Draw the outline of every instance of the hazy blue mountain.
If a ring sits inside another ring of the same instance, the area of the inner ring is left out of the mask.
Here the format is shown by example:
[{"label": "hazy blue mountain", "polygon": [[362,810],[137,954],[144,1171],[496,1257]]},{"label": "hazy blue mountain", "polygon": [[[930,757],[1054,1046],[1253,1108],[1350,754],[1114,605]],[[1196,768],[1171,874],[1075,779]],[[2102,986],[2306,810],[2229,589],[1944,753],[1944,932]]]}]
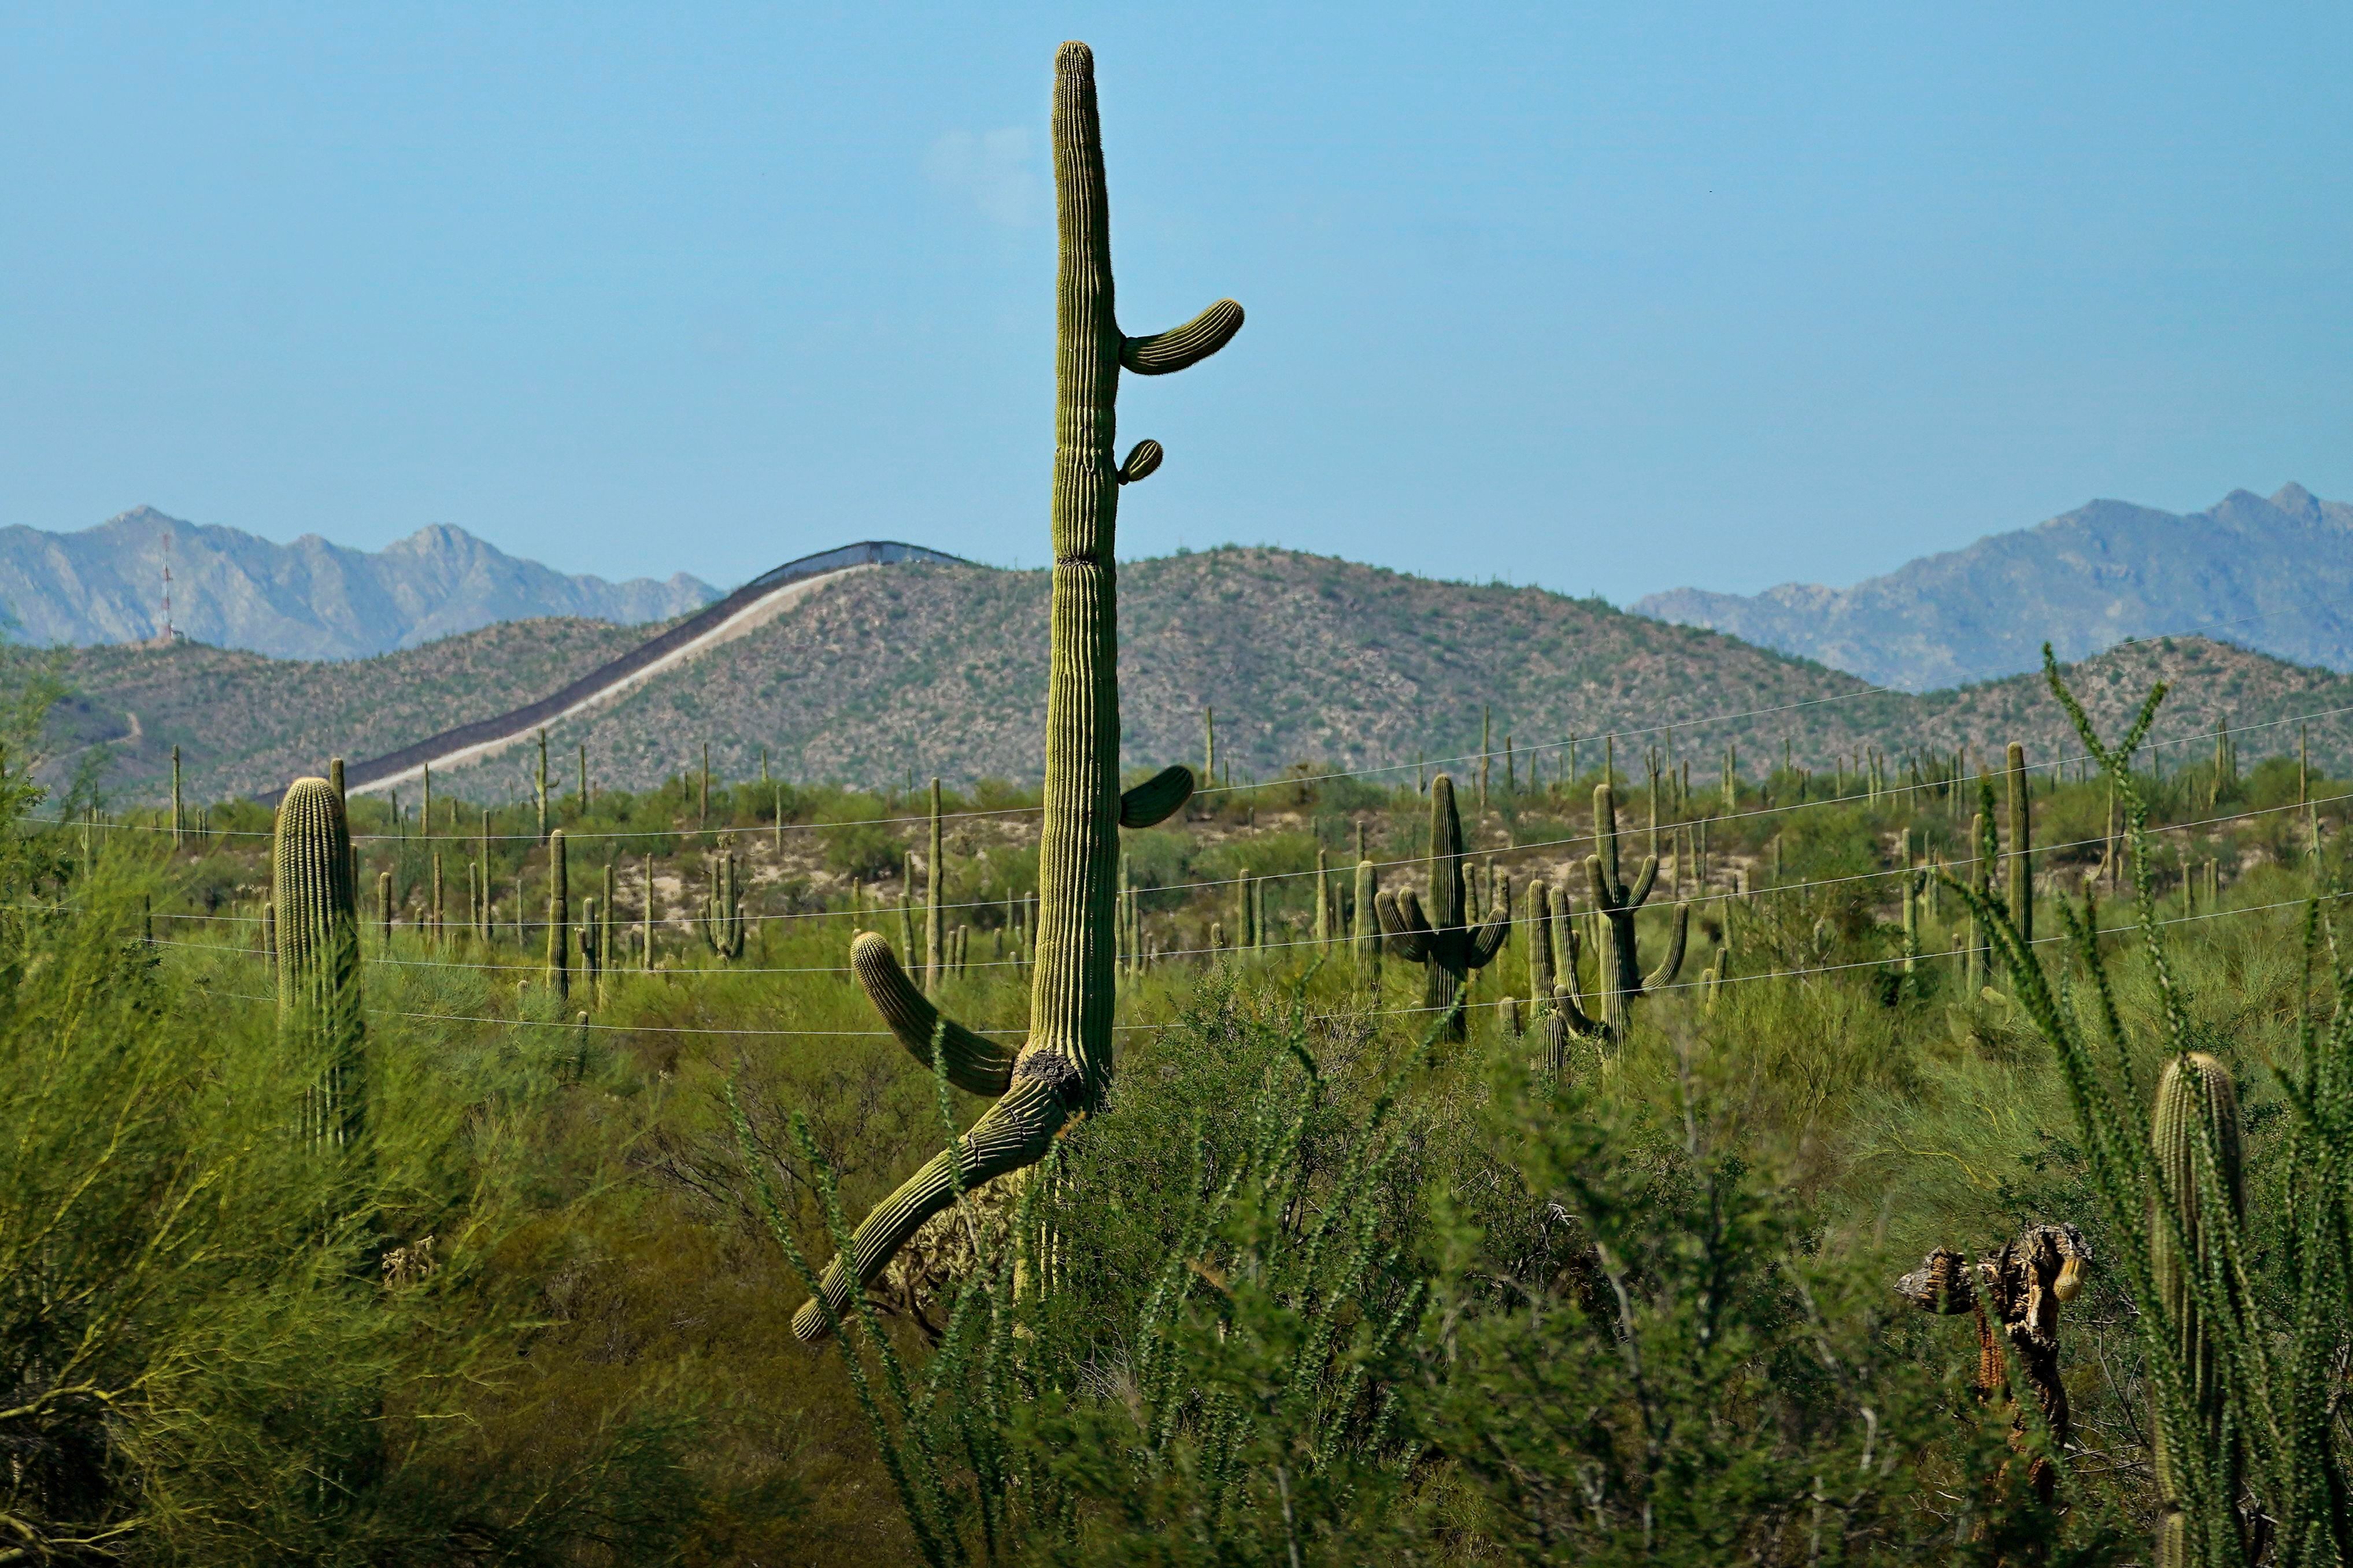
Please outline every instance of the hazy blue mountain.
[{"label": "hazy blue mountain", "polygon": [[1644,597],[1634,611],[1673,623],[1715,629],[1894,687],[1917,692],[2038,668],[2041,645],[2048,639],[2063,659],[2075,660],[2133,637],[2196,631],[2301,664],[2353,671],[2353,504],[2321,500],[2293,482],[2267,500],[2240,489],[2206,510],[2181,516],[2115,500],[2097,500],[2032,528],[1987,537],[1962,550],[1926,557],[1845,589],[1788,583],[1749,597],[1684,587]]},{"label": "hazy blue mountain", "polygon": [[20,526],[0,529],[0,603],[12,619],[11,637],[35,645],[92,645],[142,640],[160,632],[162,577],[168,535],[175,627],[195,641],[286,658],[345,658],[374,656],[510,619],[571,616],[628,624],[666,619],[717,598],[718,590],[689,575],[613,583],[590,575],[571,576],[512,557],[455,526],[431,525],[374,553],[336,545],[312,533],[283,545],[231,528],[191,524],[142,506],[78,533],[52,533]]}]

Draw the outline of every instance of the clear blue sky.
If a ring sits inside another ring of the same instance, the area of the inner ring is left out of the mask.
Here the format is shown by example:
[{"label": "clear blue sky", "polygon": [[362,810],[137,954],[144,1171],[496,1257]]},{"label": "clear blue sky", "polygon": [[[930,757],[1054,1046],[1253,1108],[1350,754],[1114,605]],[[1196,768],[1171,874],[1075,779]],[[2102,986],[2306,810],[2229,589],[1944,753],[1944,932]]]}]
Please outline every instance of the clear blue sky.
[{"label": "clear blue sky", "polygon": [[2107,495],[2181,510],[2290,479],[2353,498],[2353,7],[1275,6],[1150,6],[12,5],[0,20],[0,521],[78,529],[142,501],[195,521],[371,546],[443,521],[567,570],[738,580],[790,556],[864,536],[900,537],[1001,563],[1042,561],[1050,448],[1052,216],[1044,120],[1055,44],[1084,37],[1100,59],[1124,324],[1155,331],[1231,293],[1250,322],[1227,353],[1182,377],[1127,383],[1122,433],[1163,440],[1168,465],[1123,507],[1123,553],[1263,541],[1455,577],[1502,577],[1620,599],[1684,582],[1743,591],[1789,578],[1839,584]]}]

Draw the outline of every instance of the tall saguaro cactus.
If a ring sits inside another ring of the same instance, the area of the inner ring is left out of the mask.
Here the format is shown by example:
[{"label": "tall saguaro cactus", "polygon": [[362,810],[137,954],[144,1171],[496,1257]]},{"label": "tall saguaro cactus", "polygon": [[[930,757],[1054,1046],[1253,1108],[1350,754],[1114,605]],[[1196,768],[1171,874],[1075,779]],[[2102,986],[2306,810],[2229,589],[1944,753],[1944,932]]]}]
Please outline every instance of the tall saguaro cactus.
[{"label": "tall saguaro cactus", "polygon": [[968,1091],[999,1096],[965,1135],[919,1170],[857,1228],[849,1255],[836,1258],[792,1326],[803,1340],[819,1339],[923,1222],[953,1201],[955,1193],[1037,1163],[1067,1121],[1099,1109],[1113,1075],[1113,957],[1118,828],[1147,826],[1182,807],[1194,784],[1189,770],[1174,766],[1122,796],[1119,786],[1115,524],[1121,487],[1145,479],[1163,460],[1160,445],[1146,439],[1115,460],[1115,404],[1121,370],[1152,375],[1183,370],[1221,349],[1242,325],[1241,307],[1221,300],[1183,327],[1154,336],[1126,337],[1115,321],[1107,197],[1092,50],[1076,42],[1062,45],[1056,61],[1052,126],[1060,240],[1057,288],[1056,435],[1051,507],[1052,579],[1039,887],[1029,1037],[1016,1049],[944,1019],[907,977],[881,936],[863,932],[852,941],[851,967],[894,1035],[927,1068],[933,1065],[935,1034],[949,1079]]},{"label": "tall saguaro cactus", "polygon": [[1607,944],[1599,955],[1605,1026],[1611,1039],[1622,1037],[1634,999],[1672,984],[1681,967],[1688,941],[1689,905],[1679,900],[1675,905],[1667,952],[1660,964],[1646,976],[1639,967],[1636,941],[1636,914],[1653,890],[1659,867],[1655,847],[1630,884],[1621,879],[1614,788],[1606,782],[1595,791],[1594,819],[1598,852],[1588,858],[1587,868],[1597,908],[1604,918]]},{"label": "tall saguaro cactus", "polygon": [[[1377,910],[1391,952],[1409,962],[1421,963],[1425,970],[1424,1007],[1441,1015],[1455,1007],[1469,973],[1490,963],[1501,950],[1511,921],[1508,879],[1483,923],[1474,928],[1467,925],[1462,835],[1451,776],[1441,772],[1430,781],[1430,813],[1427,911],[1410,889],[1377,894]],[[1467,1021],[1456,1012],[1447,1025],[1446,1038],[1467,1039]]]},{"label": "tall saguaro cactus", "polygon": [[351,843],[343,797],[326,779],[295,779],[280,801],[274,837],[272,863],[279,1019],[282,1036],[323,1058],[323,1077],[306,1093],[304,1133],[316,1142],[343,1147],[355,1141],[364,1125],[365,1088],[360,1054],[364,1029],[360,1001],[359,951]]},{"label": "tall saguaro cactus", "polygon": [[2008,859],[2008,895],[2011,915],[2022,941],[2031,944],[2033,940],[2033,889],[2031,858],[2031,791],[2022,744],[2014,741],[2008,745],[2006,757],[2008,824],[2010,835]]}]

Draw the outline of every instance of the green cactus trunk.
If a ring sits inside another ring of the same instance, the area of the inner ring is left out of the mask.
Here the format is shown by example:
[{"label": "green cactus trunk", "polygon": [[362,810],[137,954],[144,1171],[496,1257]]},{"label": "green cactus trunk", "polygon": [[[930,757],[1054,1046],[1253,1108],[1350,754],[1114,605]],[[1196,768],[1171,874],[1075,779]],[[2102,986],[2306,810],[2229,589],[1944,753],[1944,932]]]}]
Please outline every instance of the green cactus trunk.
[{"label": "green cactus trunk", "polygon": [[[1987,935],[1977,914],[1972,912],[1968,921],[1965,978],[1970,998],[1975,997],[1989,980],[1989,951]],[[1983,812],[1973,815],[1970,840],[1973,851],[1970,871],[1972,888],[1981,900],[1989,895],[1992,875],[1983,848],[1988,819]]]},{"label": "green cactus trunk", "polygon": [[2008,857],[2008,899],[2011,916],[2023,943],[2033,942],[2033,889],[2031,861],[2032,844],[2029,780],[2022,744],[2013,742],[2007,748],[2009,852]]},{"label": "green cactus trunk", "polygon": [[567,845],[563,828],[552,829],[548,838],[549,900],[547,920],[546,981],[559,1001],[569,997],[569,943],[570,938]]},{"label": "green cactus trunk", "polygon": [[1331,902],[1332,892],[1327,853],[1320,846],[1317,850],[1314,891],[1315,904],[1313,923],[1314,942],[1319,956],[1328,952],[1332,942]]},{"label": "green cactus trunk", "polygon": [[316,1052],[322,1075],[305,1094],[302,1132],[315,1143],[343,1148],[356,1142],[364,1129],[366,1089],[362,1054],[364,1033],[351,842],[343,797],[322,778],[296,779],[280,800],[273,844],[273,940],[278,974],[278,1009],[281,1037],[304,1053]]},{"label": "green cactus trunk", "polygon": [[583,984],[593,1000],[601,985],[601,964],[596,944],[600,917],[600,907],[597,897],[592,894],[583,900],[578,941]]},{"label": "green cactus trunk", "polygon": [[2215,1253],[2221,1226],[2241,1224],[2244,1211],[2241,1126],[2234,1085],[2227,1069],[2211,1055],[2193,1053],[2169,1060],[2161,1072],[2152,1121],[2152,1142],[2164,1201],[2151,1206],[2150,1275],[2173,1341],[2186,1408],[2169,1420],[2162,1404],[2156,1425],[2155,1460],[2161,1507],[2156,1557],[2158,1568],[2184,1568],[2213,1559],[2215,1542],[2198,1540],[2201,1530],[2230,1531],[2231,1561],[2244,1555],[2234,1527],[2242,1461],[2237,1435],[2227,1429],[2221,1326],[2208,1321],[2196,1294],[2194,1277],[2229,1286]]},{"label": "green cactus trunk", "polygon": [[616,957],[615,935],[617,918],[616,909],[616,877],[614,865],[608,860],[602,869],[601,884],[600,923],[597,935],[599,960],[599,988],[597,999],[600,1006],[604,999],[602,975],[615,968]]},{"label": "green cactus trunk", "polygon": [[930,780],[928,848],[926,865],[926,913],[924,931],[923,981],[926,991],[935,989],[944,975],[944,868],[941,781],[936,776]]},{"label": "green cactus trunk", "polygon": [[643,905],[641,912],[641,942],[640,963],[641,972],[650,973],[655,967],[655,929],[657,918],[657,900],[653,857],[648,854],[643,860]]},{"label": "green cactus trunk", "polygon": [[174,846],[176,849],[185,844],[185,818],[183,798],[182,762],[180,747],[174,743],[171,756],[171,828]]},{"label": "green cactus trunk", "polygon": [[1057,289],[1056,432],[1051,513],[1052,576],[1039,883],[1029,1037],[1017,1053],[942,1018],[911,984],[881,939],[867,932],[852,942],[851,967],[902,1044],[927,1068],[939,1051],[954,1083],[1000,1097],[975,1125],[868,1216],[793,1322],[800,1338],[819,1338],[913,1232],[963,1190],[1041,1160],[1069,1117],[1100,1110],[1113,1073],[1113,929],[1119,827],[1148,826],[1181,807],[1193,784],[1182,767],[1163,772],[1150,810],[1120,795],[1115,534],[1120,486],[1145,479],[1162,460],[1158,443],[1144,441],[1116,463],[1114,403],[1121,368],[1151,375],[1181,370],[1222,348],[1242,323],[1240,307],[1224,300],[1173,332],[1126,338],[1115,321],[1107,201],[1092,51],[1069,42],[1057,56],[1052,124],[1060,239]]},{"label": "green cactus trunk", "polygon": [[1353,933],[1357,978],[1363,985],[1377,990],[1382,946],[1376,907],[1378,895],[1377,871],[1372,861],[1362,855],[1361,847],[1356,870]]},{"label": "green cactus trunk", "polygon": [[535,799],[537,816],[537,838],[545,843],[549,835],[549,788],[547,739],[545,729],[537,731],[537,752],[535,780]]}]

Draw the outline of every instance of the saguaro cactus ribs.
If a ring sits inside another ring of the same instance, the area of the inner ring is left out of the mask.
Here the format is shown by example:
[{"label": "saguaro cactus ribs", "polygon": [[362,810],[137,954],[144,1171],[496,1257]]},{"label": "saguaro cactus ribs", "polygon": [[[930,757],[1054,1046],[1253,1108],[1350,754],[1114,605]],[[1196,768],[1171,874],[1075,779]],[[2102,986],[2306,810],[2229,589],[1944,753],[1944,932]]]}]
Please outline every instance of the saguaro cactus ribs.
[{"label": "saguaro cactus ribs", "polygon": [[1057,285],[1056,434],[1051,506],[1052,579],[1039,887],[1029,1037],[1018,1049],[941,1018],[876,933],[861,933],[851,943],[851,967],[894,1035],[926,1068],[933,1066],[935,1031],[950,1079],[970,1091],[1000,1096],[966,1134],[923,1166],[865,1219],[793,1321],[803,1340],[820,1338],[918,1227],[957,1192],[1038,1162],[1067,1120],[1099,1108],[1112,1078],[1118,827],[1147,826],[1181,807],[1192,790],[1190,770],[1174,766],[1123,798],[1119,787],[1115,525],[1120,489],[1150,474],[1163,458],[1158,444],[1145,440],[1117,463],[1115,403],[1121,369],[1154,375],[1185,369],[1221,349],[1242,325],[1241,307],[1221,300],[1181,328],[1148,337],[1124,336],[1115,320],[1107,195],[1092,50],[1078,42],[1062,45],[1056,61],[1052,126],[1060,242]]}]

